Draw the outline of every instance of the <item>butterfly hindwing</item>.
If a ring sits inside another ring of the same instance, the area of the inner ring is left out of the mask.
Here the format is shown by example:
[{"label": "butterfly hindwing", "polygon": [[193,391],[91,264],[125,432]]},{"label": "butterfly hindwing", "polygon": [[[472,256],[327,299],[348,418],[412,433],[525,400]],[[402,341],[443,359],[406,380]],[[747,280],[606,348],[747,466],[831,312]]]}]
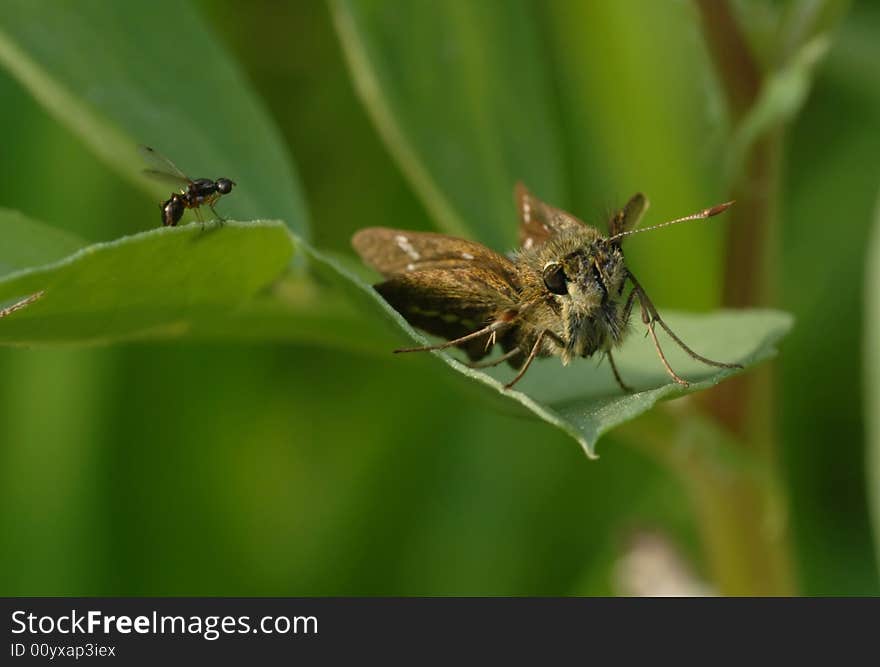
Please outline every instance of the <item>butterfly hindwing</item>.
[{"label": "butterfly hindwing", "polygon": [[642,193],[637,193],[631,197],[625,206],[616,213],[611,219],[609,225],[609,236],[614,236],[621,233],[631,231],[638,226],[644,214],[650,206],[648,199]]},{"label": "butterfly hindwing", "polygon": [[526,250],[542,244],[555,234],[568,229],[576,229],[584,226],[583,222],[570,214],[545,203],[533,195],[520,181],[516,186],[515,191],[518,212],[520,217],[520,246]]}]

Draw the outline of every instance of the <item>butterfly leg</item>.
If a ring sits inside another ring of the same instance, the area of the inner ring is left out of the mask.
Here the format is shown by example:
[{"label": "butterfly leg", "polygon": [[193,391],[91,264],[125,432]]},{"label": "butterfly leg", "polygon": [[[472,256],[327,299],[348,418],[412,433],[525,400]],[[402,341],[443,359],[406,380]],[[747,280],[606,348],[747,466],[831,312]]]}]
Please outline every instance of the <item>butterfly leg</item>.
[{"label": "butterfly leg", "polygon": [[529,355],[513,380],[504,386],[504,389],[510,389],[522,378],[532,362],[536,357],[541,348],[541,346],[544,336],[548,333],[547,330],[543,330],[538,336],[531,350]]},{"label": "butterfly leg", "polygon": [[634,285],[634,291],[637,295],[640,305],[642,322],[646,325],[647,331],[651,337],[657,353],[666,371],[675,382],[685,387],[690,386],[688,382],[676,374],[669,364],[661,347],[654,328],[655,320],[653,316],[656,312],[647,296],[630,273],[629,277],[632,281]]},{"label": "butterfly leg", "polygon": [[624,307],[623,315],[621,319],[625,329],[625,327],[629,320],[637,293],[636,288],[633,288],[628,296],[627,300]]},{"label": "butterfly leg", "polygon": [[514,348],[495,359],[479,362],[472,362],[468,364],[469,367],[475,369],[481,369],[493,367],[502,363],[512,358],[521,352],[518,348]]},{"label": "butterfly leg", "polygon": [[44,295],[45,291],[39,291],[7,307],[0,310],[0,318],[5,317],[31,304],[39,299]]},{"label": "butterfly leg", "polygon": [[620,375],[617,367],[614,360],[611,350],[609,349],[607,352],[608,359],[616,381],[623,391],[627,393],[633,393],[634,389],[625,383],[623,381]]},{"label": "butterfly leg", "polygon": [[630,273],[629,278],[633,283],[643,309],[643,320],[645,307],[650,315],[650,321],[658,323],[676,344],[694,359],[711,366],[723,368],[727,368],[740,369],[744,367],[741,364],[720,362],[709,359],[695,352],[682,341],[669,327],[662,319],[651,301],[641,286]]},{"label": "butterfly leg", "polygon": [[487,334],[491,334],[504,327],[510,325],[508,321],[498,320],[479,330],[456,339],[450,340],[440,344],[407,348],[396,349],[393,353],[401,353],[430,351],[446,349],[460,344]]},{"label": "butterfly leg", "polygon": [[709,359],[697,353],[687,346],[668,326],[656,313],[653,318],[665,331],[673,340],[677,344],[690,356],[696,360],[708,365],[721,368],[742,369],[743,367],[741,364],[720,362]]},{"label": "butterfly leg", "polygon": [[651,317],[643,304],[642,309],[642,321],[647,325],[647,330],[653,341],[658,356],[667,372],[675,382],[685,387],[690,386],[688,382],[676,374],[669,364],[661,347],[654,328],[655,321]]}]

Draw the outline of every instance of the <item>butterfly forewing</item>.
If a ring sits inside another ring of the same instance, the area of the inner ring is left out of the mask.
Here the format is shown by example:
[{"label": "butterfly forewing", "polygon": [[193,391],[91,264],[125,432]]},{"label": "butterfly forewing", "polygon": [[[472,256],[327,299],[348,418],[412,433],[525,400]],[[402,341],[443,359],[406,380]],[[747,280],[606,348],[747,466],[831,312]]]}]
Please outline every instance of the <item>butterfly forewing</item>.
[{"label": "butterfly forewing", "polygon": [[513,278],[516,274],[514,264],[507,258],[478,243],[436,233],[405,231],[378,227],[361,230],[352,238],[352,245],[364,261],[386,277],[401,273],[408,273],[430,269],[465,269],[481,266],[497,274]]},{"label": "butterfly forewing", "polygon": [[[352,240],[353,247],[366,262],[389,279],[376,286],[377,291],[413,325],[435,335],[451,340],[473,333],[494,321],[503,313],[508,316],[515,311],[519,299],[517,270],[512,261],[480,244],[436,233],[403,231],[385,228],[368,228],[357,233]],[[488,334],[461,345],[472,360],[480,359],[491,349]]]}]

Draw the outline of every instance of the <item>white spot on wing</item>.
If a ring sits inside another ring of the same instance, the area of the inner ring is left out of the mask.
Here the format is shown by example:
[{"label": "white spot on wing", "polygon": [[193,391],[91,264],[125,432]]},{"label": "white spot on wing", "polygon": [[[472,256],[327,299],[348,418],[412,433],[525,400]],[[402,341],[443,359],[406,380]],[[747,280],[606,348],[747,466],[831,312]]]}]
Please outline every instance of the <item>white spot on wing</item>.
[{"label": "white spot on wing", "polygon": [[527,237],[524,242],[523,245],[524,249],[530,249],[533,245],[533,238],[531,237]]},{"label": "white spot on wing", "polygon": [[406,266],[406,271],[411,271],[415,270],[415,265],[412,263],[408,263]]},{"label": "white spot on wing", "polygon": [[461,252],[461,257],[466,260],[473,260],[474,258],[475,257],[471,254],[466,252]]},{"label": "white spot on wing", "polygon": [[396,235],[395,240],[399,248],[409,257],[413,260],[420,260],[420,255],[414,248],[406,236],[400,235]]}]

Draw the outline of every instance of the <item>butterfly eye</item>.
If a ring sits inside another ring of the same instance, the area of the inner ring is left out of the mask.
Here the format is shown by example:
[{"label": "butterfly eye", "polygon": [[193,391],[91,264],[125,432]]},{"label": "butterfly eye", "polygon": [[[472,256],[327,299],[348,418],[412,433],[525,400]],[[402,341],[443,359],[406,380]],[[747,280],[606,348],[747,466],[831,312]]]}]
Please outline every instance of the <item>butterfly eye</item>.
[{"label": "butterfly eye", "polygon": [[553,262],[546,265],[543,270],[543,280],[545,285],[550,292],[559,295],[563,295],[567,294],[567,286],[568,278],[565,273],[563,267],[560,263]]}]

